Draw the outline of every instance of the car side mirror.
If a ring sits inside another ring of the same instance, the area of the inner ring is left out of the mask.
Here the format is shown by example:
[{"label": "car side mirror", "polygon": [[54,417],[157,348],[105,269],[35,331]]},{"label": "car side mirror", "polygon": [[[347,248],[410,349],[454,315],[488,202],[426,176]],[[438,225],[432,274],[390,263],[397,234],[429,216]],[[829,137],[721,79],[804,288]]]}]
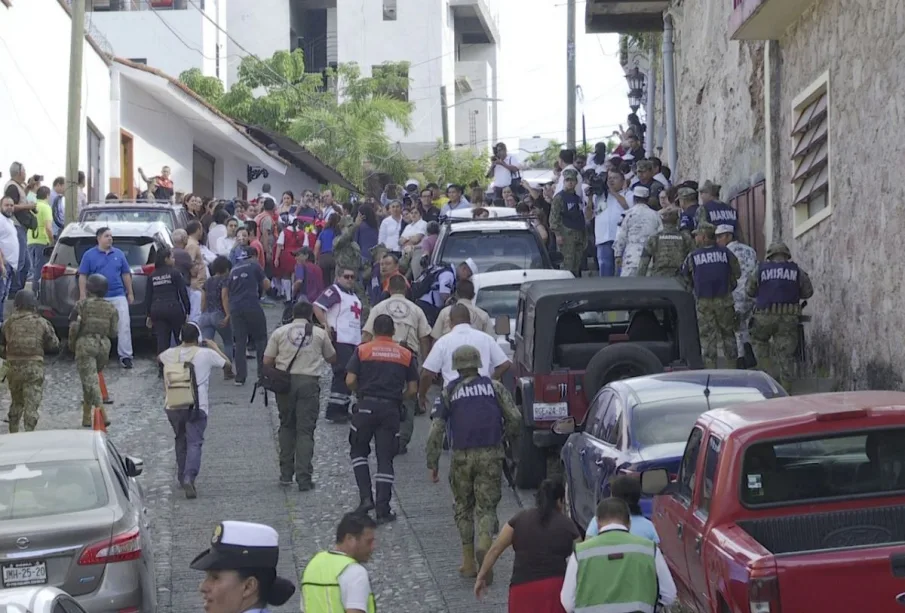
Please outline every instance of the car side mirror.
[{"label": "car side mirror", "polygon": [[576,431],[576,423],[574,417],[569,417],[561,418],[554,422],[551,427],[551,431],[555,434],[560,435],[570,435]]},{"label": "car side mirror", "polygon": [[641,488],[643,494],[653,496],[661,494],[666,490],[670,483],[670,479],[667,469],[652,469],[641,472]]},{"label": "car side mirror", "polygon": [[143,460],[127,456],[124,458],[126,467],[126,473],[128,477],[137,477],[142,474],[144,465]]},{"label": "car side mirror", "polygon": [[560,252],[556,251],[556,252],[549,253],[550,261],[554,266],[558,266],[562,264],[564,260],[564,255]]},{"label": "car side mirror", "polygon": [[500,315],[496,317],[494,327],[495,333],[500,336],[504,336],[509,337],[511,330],[511,323],[510,318],[506,315]]},{"label": "car side mirror", "polygon": [[52,246],[48,246],[43,249],[43,255],[49,259],[52,255],[54,247]]}]

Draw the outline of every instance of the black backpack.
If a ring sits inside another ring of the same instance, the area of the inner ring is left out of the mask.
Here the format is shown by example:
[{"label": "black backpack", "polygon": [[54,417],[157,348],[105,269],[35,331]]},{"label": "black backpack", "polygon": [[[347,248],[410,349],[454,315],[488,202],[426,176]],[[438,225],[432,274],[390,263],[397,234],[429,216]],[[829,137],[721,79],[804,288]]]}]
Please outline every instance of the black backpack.
[{"label": "black backpack", "polygon": [[411,295],[414,300],[418,300],[433,290],[435,284],[437,284],[440,274],[446,271],[452,272],[455,278],[455,272],[452,266],[448,265],[435,265],[425,269],[422,273],[411,285]]}]

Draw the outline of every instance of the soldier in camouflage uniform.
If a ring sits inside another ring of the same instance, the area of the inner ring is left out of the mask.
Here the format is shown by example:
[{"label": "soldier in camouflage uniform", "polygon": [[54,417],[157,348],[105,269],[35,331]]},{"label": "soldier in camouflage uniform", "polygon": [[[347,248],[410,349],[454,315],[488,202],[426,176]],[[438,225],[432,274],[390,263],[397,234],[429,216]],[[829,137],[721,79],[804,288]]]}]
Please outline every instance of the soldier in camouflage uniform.
[{"label": "soldier in camouflage uniform", "polygon": [[587,227],[588,221],[593,218],[593,208],[591,204],[585,205],[581,194],[576,192],[578,173],[573,169],[565,169],[563,173],[563,190],[554,196],[551,206],[550,221],[550,228],[556,238],[556,243],[563,255],[563,268],[572,272],[575,277],[581,277],[581,264],[586,252],[588,240]]},{"label": "soldier in camouflage uniform", "polygon": [[717,368],[718,347],[721,345],[730,368],[736,367],[738,357],[735,334],[738,327],[732,292],[737,286],[741,272],[739,262],[730,250],[715,243],[715,227],[708,222],[700,223],[694,233],[701,247],[687,256],[682,272],[691,283],[697,300],[698,325],[701,338],[702,357],[707,368]]},{"label": "soldier in camouflage uniform", "polygon": [[111,424],[103,407],[98,376],[108,362],[112,339],[117,336],[118,314],[114,306],[104,299],[108,288],[107,280],[103,275],[93,274],[86,279],[87,298],[78,302],[71,313],[68,342],[69,350],[73,352],[83,391],[82,412],[82,427],[91,427],[92,410],[97,407],[101,409],[106,427]]},{"label": "soldier in camouflage uniform", "polygon": [[783,243],[775,243],[768,248],[765,260],[747,282],[747,295],[755,300],[754,322],[751,332],[754,351],[762,369],[774,375],[778,373],[778,379],[788,392],[790,387],[798,341],[798,325],[801,312],[800,301],[810,298],[814,292],[810,277],[791,258],[790,249]]},{"label": "soldier in camouflage uniform", "polygon": [[38,410],[42,400],[44,377],[44,352],[58,352],[60,343],[50,323],[36,312],[37,302],[35,296],[31,291],[22,289],[17,293],[14,302],[14,312],[4,323],[0,337],[0,356],[6,360],[8,368],[7,379],[10,391],[11,401],[8,417],[10,433],[18,432],[20,421],[24,423],[25,431],[34,431],[38,420]]},{"label": "soldier in camouflage uniform", "polygon": [[719,200],[722,186],[715,184],[708,180],[699,189],[700,204],[695,213],[695,220],[696,226],[702,223],[709,223],[715,226],[726,224],[733,226],[735,240],[745,242],[737,212],[735,208]]},{"label": "soldier in camouflage uniform", "polygon": [[659,211],[660,219],[664,228],[657,234],[649,238],[641,255],[637,276],[658,276],[680,278],[680,270],[686,258],[695,248],[695,243],[691,237],[679,231],[680,209],[670,206]]},{"label": "soldier in camouflage uniform", "polygon": [[[335,238],[333,246],[333,256],[337,270],[351,269],[359,272],[359,277],[363,268],[361,250],[359,245],[354,239],[356,229],[361,224],[361,218],[356,224],[348,214],[342,221],[342,232]],[[362,321],[366,321],[369,311],[367,297],[361,279],[356,278],[353,290],[362,303]]]},{"label": "soldier in camouflage uniform", "polygon": [[644,247],[650,237],[658,233],[662,229],[659,214],[649,207],[649,189],[642,186],[636,186],[632,192],[632,200],[633,204],[625,213],[620,224],[613,247],[616,264],[616,268],[621,270],[620,277],[636,276]]},{"label": "soldier in camouflage uniform", "polygon": [[692,233],[696,227],[696,218],[697,212],[700,206],[698,202],[699,196],[697,191],[690,187],[680,187],[677,193],[677,201],[681,211],[679,229],[690,238],[693,238]]},{"label": "soldier in camouflage uniform", "polygon": [[749,334],[749,326],[754,304],[753,300],[747,296],[747,282],[758,267],[757,252],[751,247],[734,239],[733,226],[726,224],[716,227],[716,234],[717,244],[730,250],[736,257],[739,262],[741,274],[740,282],[733,292],[733,299],[739,326],[736,334],[738,354],[738,368],[748,368],[756,365],[753,361],[749,364],[749,359],[753,357]]},{"label": "soldier in camouflage uniform", "polygon": [[[448,420],[452,453],[450,468],[450,484],[455,500],[455,519],[461,538],[463,553],[463,563],[459,570],[462,577],[474,577],[492,543],[493,535],[498,525],[496,509],[501,497],[501,479],[504,456],[503,442],[505,438],[514,446],[519,433],[520,416],[509,393],[502,384],[480,375],[478,371],[482,364],[480,353],[474,346],[465,345],[456,349],[452,357],[452,366],[461,376],[449,384],[442,393],[440,406],[432,423],[427,445],[427,464],[433,483],[439,482],[438,463]],[[475,531],[477,531],[477,567],[475,563]]]}]

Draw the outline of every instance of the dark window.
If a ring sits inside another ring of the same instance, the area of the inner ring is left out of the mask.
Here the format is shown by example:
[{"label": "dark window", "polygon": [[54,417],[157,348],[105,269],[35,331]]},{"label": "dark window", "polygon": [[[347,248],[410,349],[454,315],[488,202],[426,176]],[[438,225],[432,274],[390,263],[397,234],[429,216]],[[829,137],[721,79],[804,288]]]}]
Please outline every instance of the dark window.
[{"label": "dark window", "polygon": [[128,60],[134,63],[143,65],[147,65],[147,59],[145,58],[131,58]]},{"label": "dark window", "polygon": [[695,473],[704,431],[700,427],[695,427],[692,431],[686,445],[686,449],[680,466],[678,478],[680,496],[690,501],[693,497],[695,484]]},{"label": "dark window", "polygon": [[484,310],[493,318],[503,315],[509,316],[511,322],[516,317],[520,284],[490,287],[479,289],[476,301],[476,306]]},{"label": "dark window", "polygon": [[108,454],[111,467],[124,495],[128,499],[130,498],[128,480],[126,475],[124,462],[115,449],[108,441]]},{"label": "dark window", "polygon": [[611,402],[603,420],[602,429],[598,438],[604,442],[618,447],[622,443],[623,408],[623,404],[621,398],[614,394],[613,402]]},{"label": "dark window", "polygon": [[613,391],[604,388],[595,398],[589,410],[586,420],[586,426],[585,431],[592,436],[599,439],[601,438],[601,434],[604,430],[604,421],[605,415],[614,397]]},{"label": "dark window", "polygon": [[397,21],[397,0],[383,0],[383,21]]},{"label": "dark window", "polygon": [[175,230],[175,212],[169,209],[142,209],[138,208],[110,209],[89,207],[82,210],[79,217],[79,222],[133,222],[142,223],[161,222],[165,224],[171,232]]},{"label": "dark window", "polygon": [[476,262],[479,271],[490,272],[499,270],[526,269],[547,269],[540,245],[533,232],[527,230],[510,232],[506,231],[486,231],[463,231],[448,234],[439,246],[441,250],[439,263],[456,265],[470,257]]},{"label": "dark window", "polygon": [[[98,245],[94,236],[77,238],[65,237],[60,240],[54,251],[50,263],[73,268],[77,268],[85,252]],[[156,248],[154,239],[150,237],[130,237],[126,238],[115,238],[114,246],[122,251],[131,267],[139,267],[152,263]]]},{"label": "dark window", "polygon": [[711,435],[709,438],[704,462],[704,476],[702,497],[699,508],[703,513],[709,513],[709,510],[715,484],[716,472],[722,443],[721,439]]},{"label": "dark window", "polygon": [[21,462],[13,465],[0,465],[0,516],[0,521],[52,516],[100,508],[107,504],[108,496],[99,464],[94,460],[67,460],[46,462],[36,461]]},{"label": "dark window", "polygon": [[98,202],[101,198],[101,186],[102,180],[101,173],[103,145],[103,139],[101,135],[94,127],[92,123],[88,121],[87,128],[88,150],[88,165],[86,177],[86,194],[89,202]]}]

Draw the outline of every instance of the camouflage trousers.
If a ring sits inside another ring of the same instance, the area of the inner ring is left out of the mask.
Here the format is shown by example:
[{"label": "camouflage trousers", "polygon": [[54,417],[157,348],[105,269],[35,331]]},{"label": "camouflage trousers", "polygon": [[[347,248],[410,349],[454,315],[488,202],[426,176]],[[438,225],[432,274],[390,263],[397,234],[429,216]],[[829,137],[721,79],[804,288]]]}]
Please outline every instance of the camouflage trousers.
[{"label": "camouflage trousers", "polygon": [[35,360],[9,360],[7,379],[10,391],[11,401],[8,416],[10,433],[20,432],[20,420],[24,425],[25,431],[33,431],[37,425],[38,417],[38,411],[43,397],[44,368],[43,359]]},{"label": "camouflage trousers", "polygon": [[83,392],[82,407],[82,425],[86,427],[91,426],[91,411],[96,407],[101,408],[104,415],[104,420],[107,421],[106,413],[103,407],[101,391],[99,385],[98,375],[108,363],[111,343],[108,338],[97,335],[88,335],[77,339],[74,350],[76,367],[78,372]]},{"label": "camouflage trousers", "polygon": [[783,386],[788,390],[795,371],[795,358],[798,342],[798,314],[757,312],[754,317],[754,323],[750,333],[753,348],[761,369],[778,379]]},{"label": "camouflage trousers", "polygon": [[406,449],[413,436],[414,430],[414,424],[415,410],[417,406],[417,398],[407,398],[403,400],[403,407],[405,411],[405,420],[400,423],[400,450]]},{"label": "camouflage trousers", "polygon": [[738,328],[737,316],[731,296],[712,298],[698,298],[697,305],[698,326],[700,334],[702,355],[706,368],[717,368],[718,349],[722,348],[725,357],[728,362],[727,368],[735,368],[738,355],[735,335]]},{"label": "camouflage trousers", "polygon": [[449,480],[454,499],[455,520],[463,545],[474,546],[476,531],[479,545],[488,547],[498,526],[497,507],[502,497],[501,486],[503,452],[501,448],[477,448],[452,451]]},{"label": "camouflage trousers", "polygon": [[560,250],[563,255],[563,260],[562,269],[571,271],[576,277],[580,277],[582,261],[586,256],[587,244],[588,239],[586,231],[580,231],[563,228],[560,232],[562,243]]}]

